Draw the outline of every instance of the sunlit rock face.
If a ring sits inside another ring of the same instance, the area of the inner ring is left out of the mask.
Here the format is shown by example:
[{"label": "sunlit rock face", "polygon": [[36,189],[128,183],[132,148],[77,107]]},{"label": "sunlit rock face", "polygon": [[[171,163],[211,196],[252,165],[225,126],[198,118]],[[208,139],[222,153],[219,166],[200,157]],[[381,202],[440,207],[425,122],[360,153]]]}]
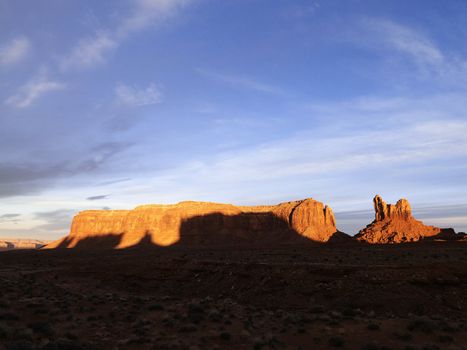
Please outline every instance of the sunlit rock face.
[{"label": "sunlit rock face", "polygon": [[412,215],[410,204],[406,199],[400,199],[395,205],[386,203],[378,194],[373,200],[375,212],[375,219],[372,223],[362,230],[355,236],[358,240],[370,243],[393,243],[414,242],[427,237],[432,237],[437,235],[441,232],[440,228],[425,225],[420,221],[416,220]]},{"label": "sunlit rock face", "polygon": [[93,210],[80,212],[73,219],[70,234],[66,237],[47,246],[47,248],[64,247],[68,248],[79,247],[84,242],[94,242],[98,245],[102,237],[109,236],[118,238],[114,248],[123,248],[137,245],[144,241],[160,246],[167,246],[177,243],[204,243],[225,241],[235,239],[239,240],[284,239],[296,237],[307,238],[312,241],[327,242],[337,231],[332,209],[313,199],[307,199],[299,201],[287,202],[272,206],[236,206],[228,204],[224,204],[201,202],[183,202],[172,205],[143,205],[131,210]]}]

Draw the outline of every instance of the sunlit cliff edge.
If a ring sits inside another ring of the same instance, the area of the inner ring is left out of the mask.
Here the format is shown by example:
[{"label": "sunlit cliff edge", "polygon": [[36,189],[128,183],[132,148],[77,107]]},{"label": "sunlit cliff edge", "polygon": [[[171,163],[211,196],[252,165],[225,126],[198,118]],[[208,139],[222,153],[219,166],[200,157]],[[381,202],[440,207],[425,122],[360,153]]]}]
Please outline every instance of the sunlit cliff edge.
[{"label": "sunlit cliff edge", "polygon": [[83,239],[108,235],[121,235],[116,248],[124,248],[138,244],[142,239],[148,236],[154,245],[167,246],[179,243],[209,240],[213,241],[237,239],[244,240],[256,240],[277,238],[282,239],[289,237],[299,236],[318,242],[327,242],[338,232],[332,210],[321,203],[312,199],[298,200],[271,206],[236,206],[229,204],[225,204],[202,202],[182,202],[171,205],[145,205],[139,206],[132,210],[84,211],[75,216],[68,236],[47,246],[47,248],[65,247],[70,248],[77,246]]}]

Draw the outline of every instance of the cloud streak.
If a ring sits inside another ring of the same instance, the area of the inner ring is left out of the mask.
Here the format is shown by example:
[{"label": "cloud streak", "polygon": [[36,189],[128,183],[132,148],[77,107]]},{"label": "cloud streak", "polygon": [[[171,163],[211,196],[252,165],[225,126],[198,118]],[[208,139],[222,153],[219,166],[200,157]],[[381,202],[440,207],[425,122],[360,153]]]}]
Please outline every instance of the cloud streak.
[{"label": "cloud streak", "polygon": [[198,68],[197,72],[211,79],[226,83],[232,86],[269,94],[278,95],[285,95],[284,90],[279,87],[259,81],[253,78],[239,75],[239,76],[224,74],[217,73],[209,70]]},{"label": "cloud streak", "polygon": [[9,163],[0,161],[0,198],[5,197],[11,197],[34,193],[40,191],[53,187],[57,181],[64,178],[69,179],[79,175],[83,176],[91,174],[107,165],[112,158],[126,150],[131,145],[126,143],[106,142],[88,148],[75,158],[64,160],[51,160],[49,159],[45,162],[36,161]]},{"label": "cloud streak", "polygon": [[42,71],[18,89],[17,93],[11,96],[6,99],[5,104],[18,108],[25,108],[30,106],[36,101],[43,96],[53,91],[57,91],[65,89],[67,87],[64,83],[50,79],[48,78],[46,73]]},{"label": "cloud streak", "polygon": [[8,43],[0,48],[0,66],[2,65],[7,66],[15,64],[20,62],[26,57],[30,50],[31,45],[29,40],[25,37],[21,36],[16,38],[12,40]]},{"label": "cloud streak", "polygon": [[21,215],[22,214],[14,213],[10,213],[6,214],[0,215],[0,224],[18,224],[19,222],[19,218]]},{"label": "cloud streak", "polygon": [[68,55],[64,57],[61,63],[61,68],[66,69],[76,67],[87,68],[104,62],[106,55],[117,47],[119,43],[108,33],[102,31],[97,33],[92,37],[90,37],[81,39]]},{"label": "cloud streak", "polygon": [[0,219],[9,219],[18,217],[22,214],[14,213],[10,213],[12,214],[4,214],[0,216]]},{"label": "cloud streak", "polygon": [[442,63],[445,58],[443,54],[434,43],[434,42],[424,35],[410,28],[389,20],[381,19],[369,19],[364,21],[364,25],[380,38],[383,39],[382,43],[391,49],[395,49],[401,53],[409,56],[419,63],[424,64],[436,65]]},{"label": "cloud streak", "polygon": [[91,196],[86,198],[86,200],[91,201],[106,199],[110,196],[108,195],[98,195],[94,196]]},{"label": "cloud streak", "polygon": [[22,215],[18,213],[8,213],[6,214],[0,215],[0,223],[18,223],[19,220],[17,219]]},{"label": "cloud streak", "polygon": [[442,121],[428,121],[400,126],[395,130],[350,130],[345,134],[333,138],[324,130],[321,136],[319,131],[310,130],[281,141],[264,144],[252,149],[219,155],[216,161],[208,164],[199,163],[191,172],[198,170],[200,178],[222,179],[222,181],[258,181],[289,178],[299,176],[315,176],[320,174],[341,173],[369,168],[385,168],[398,164],[421,164],[432,160],[467,156],[467,141],[464,136],[467,132],[467,122],[463,120],[446,120]]},{"label": "cloud streak", "polygon": [[[387,57],[399,57],[407,59],[412,65],[405,74],[412,73],[411,76],[415,73],[418,78],[424,80],[437,80],[448,85],[458,85],[460,81],[464,85],[466,81],[465,77],[467,72],[467,61],[455,53],[449,52],[443,52],[434,40],[426,33],[421,31],[388,19],[380,18],[366,18],[359,21],[351,30],[350,41],[355,44],[370,48],[375,52],[384,53],[385,57],[388,63]],[[410,72],[415,68],[414,72]]]},{"label": "cloud streak", "polygon": [[76,209],[59,209],[57,210],[42,212],[35,212],[34,216],[36,220],[43,221],[44,223],[36,226],[35,229],[49,233],[57,233],[60,235],[65,235],[71,224],[72,218],[76,213]]},{"label": "cloud streak", "polygon": [[162,94],[155,84],[151,83],[148,87],[140,89],[134,86],[130,86],[121,83],[116,86],[115,91],[117,103],[125,106],[134,107],[138,107],[150,105],[158,104],[162,102]]},{"label": "cloud streak", "polygon": [[165,20],[175,15],[193,0],[136,0],[133,7],[130,11],[130,14],[120,21],[113,27],[103,30],[101,29],[91,36],[80,39],[73,49],[61,59],[60,65],[63,70],[75,68],[89,68],[103,63],[106,59],[109,53],[116,49],[131,36],[154,25],[160,24]]},{"label": "cloud streak", "polygon": [[166,19],[175,15],[184,8],[184,7],[193,2],[193,0],[136,0],[135,5],[129,16],[123,21],[119,25],[115,30],[115,36],[123,40],[134,33],[141,31],[149,27],[160,23]]}]

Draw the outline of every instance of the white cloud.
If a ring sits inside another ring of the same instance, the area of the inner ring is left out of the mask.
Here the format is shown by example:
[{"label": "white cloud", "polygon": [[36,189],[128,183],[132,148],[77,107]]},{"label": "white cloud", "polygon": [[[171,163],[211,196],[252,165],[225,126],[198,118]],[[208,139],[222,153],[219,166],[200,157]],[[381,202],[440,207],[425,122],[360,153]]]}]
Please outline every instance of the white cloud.
[{"label": "white cloud", "polygon": [[224,181],[233,181],[240,180],[249,181],[268,180],[301,176],[311,176],[335,172],[343,172],[368,168],[386,167],[398,164],[415,164],[434,159],[441,159],[445,157],[454,157],[467,156],[467,141],[464,136],[467,132],[467,122],[460,120],[432,122],[403,126],[397,129],[374,131],[363,130],[359,132],[353,131],[338,137],[319,136],[312,132],[278,142],[263,145],[253,149],[231,154],[224,154],[214,163],[201,165],[199,171],[203,173],[201,177],[209,176]]},{"label": "white cloud", "polygon": [[7,44],[0,48],[0,65],[9,65],[14,64],[19,62],[25,58],[30,49],[30,43],[28,39],[24,37],[19,37],[14,39]]},{"label": "white cloud", "polygon": [[165,19],[174,15],[184,7],[194,0],[136,0],[133,10],[129,16],[114,30],[117,37],[123,39],[133,33],[143,30],[152,25],[159,23]]},{"label": "white cloud", "polygon": [[118,46],[118,42],[113,39],[109,33],[99,32],[93,37],[91,37],[80,40],[76,46],[67,57],[65,57],[61,63],[61,68],[66,69],[72,67],[89,67],[103,62],[106,54]]},{"label": "white cloud", "polygon": [[387,20],[365,20],[365,25],[371,32],[375,33],[382,39],[382,43],[389,46],[391,48],[410,56],[419,63],[434,64],[434,65],[442,63],[444,59],[444,55],[430,38],[406,26]]},{"label": "white cloud", "polygon": [[333,125],[338,129],[351,128],[356,125],[367,126],[378,128],[397,125],[405,125],[410,122],[414,123],[418,121],[437,120],[443,120],[447,118],[465,118],[465,110],[467,106],[465,102],[465,96],[463,93],[451,94],[430,95],[416,98],[408,96],[400,97],[362,97],[330,103],[326,102],[317,102],[308,104],[304,106],[305,111],[309,111],[312,116],[321,120],[333,120]]},{"label": "white cloud", "polygon": [[5,102],[7,104],[19,108],[24,108],[29,106],[39,98],[45,94],[54,91],[62,90],[66,87],[63,83],[49,79],[44,71],[42,71],[25,84],[19,88],[17,93],[9,97]]},{"label": "white cloud", "polygon": [[160,91],[155,84],[152,83],[147,87],[143,89],[139,89],[133,86],[130,86],[119,83],[115,89],[116,94],[118,103],[128,106],[143,106],[157,104],[162,102],[162,95]]},{"label": "white cloud", "polygon": [[[144,183],[134,178],[134,186],[127,183],[122,191],[128,194],[128,199],[137,197],[141,201],[165,198],[168,202],[190,198],[211,201],[246,202],[255,203],[281,201],[296,196],[315,196],[319,199],[327,201],[336,209],[349,210],[359,209],[369,201],[373,191],[384,192],[424,200],[431,200],[425,194],[436,190],[438,186],[432,187],[433,168],[437,172],[441,166],[445,174],[454,174],[464,170],[458,168],[467,159],[467,119],[452,109],[445,109],[445,104],[457,102],[457,97],[435,97],[431,99],[434,104],[409,98],[400,101],[390,98],[386,101],[372,98],[362,99],[370,102],[351,112],[348,124],[343,126],[341,122],[348,112],[338,105],[333,112],[330,105],[322,119],[327,120],[337,120],[338,128],[331,122],[317,128],[305,123],[302,130],[289,137],[254,146],[249,145],[192,159],[178,167],[154,174],[148,173],[143,174]],[[440,193],[432,194],[434,198],[449,200],[453,202],[460,200],[450,193],[450,186],[454,186],[460,197],[464,190],[458,176],[450,182],[439,183]],[[370,113],[365,114],[374,124],[354,122],[353,113],[361,113],[369,107]],[[342,203],[332,198],[343,193],[357,197],[357,202]],[[398,117],[390,122],[392,113],[407,116],[403,121]],[[437,114],[437,118],[423,117],[428,112]],[[379,115],[373,119],[371,113],[376,107]],[[342,105],[352,105],[352,101],[346,101]],[[459,108],[465,108],[465,101]],[[174,195],[173,188],[177,189]]]},{"label": "white cloud", "polygon": [[[268,195],[274,196],[273,200],[286,199],[295,191],[301,196],[322,194],[324,190],[325,196],[331,196],[343,190],[351,177],[372,174],[379,174],[378,184],[384,182],[394,190],[398,186],[391,177],[399,171],[412,171],[411,178],[424,174],[425,166],[443,162],[443,168],[447,173],[456,170],[446,162],[450,160],[456,164],[467,157],[467,121],[460,119],[446,119],[435,121],[416,122],[381,130],[349,130],[333,137],[321,130],[309,129],[291,137],[252,147],[219,153],[205,158],[193,159],[187,163],[158,174],[144,174],[144,183],[134,178],[135,187],[125,184],[129,196],[144,198],[168,198],[174,200],[173,188],[177,188],[176,194],[180,199],[195,198],[206,200],[218,200],[222,198],[229,201],[239,198],[243,201],[248,200],[251,195],[257,203],[266,200]],[[364,197],[363,183],[356,181],[358,188],[347,189],[350,195],[356,193]],[[306,188],[313,192],[306,194]],[[270,188],[274,188],[273,195]]]},{"label": "white cloud", "polygon": [[279,95],[284,95],[285,93],[281,88],[273,85],[262,82],[250,77],[244,76],[237,76],[225,74],[216,73],[209,70],[198,68],[197,72],[212,79],[224,82],[230,85],[257,91],[270,94]]},{"label": "white cloud", "polygon": [[65,70],[71,68],[88,68],[104,62],[107,55],[118,47],[123,41],[127,40],[130,36],[151,26],[157,24],[174,15],[186,5],[194,0],[136,0],[130,14],[110,29],[103,31],[101,30],[92,36],[79,40],[70,53],[62,58],[60,64],[61,68]]},{"label": "white cloud", "polygon": [[[344,34],[337,40],[349,40],[352,44],[369,48],[375,53],[380,54],[384,57],[384,61],[391,72],[387,79],[391,80],[395,79],[397,84],[401,84],[404,79],[415,78],[432,81],[450,86],[464,87],[467,80],[467,60],[456,52],[444,51],[428,33],[387,19],[375,18],[367,18],[357,22]],[[398,68],[403,70],[394,73]]]}]

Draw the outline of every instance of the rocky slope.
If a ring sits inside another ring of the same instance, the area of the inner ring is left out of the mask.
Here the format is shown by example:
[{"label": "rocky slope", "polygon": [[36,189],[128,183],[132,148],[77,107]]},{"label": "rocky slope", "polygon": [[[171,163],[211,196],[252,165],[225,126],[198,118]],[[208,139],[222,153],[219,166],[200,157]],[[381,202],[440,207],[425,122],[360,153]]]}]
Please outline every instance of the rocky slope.
[{"label": "rocky slope", "polygon": [[442,229],[436,227],[424,225],[421,221],[416,220],[412,215],[410,204],[406,199],[400,199],[395,205],[386,203],[378,194],[373,200],[375,212],[375,220],[355,236],[356,239],[370,243],[394,243],[413,242],[418,241],[424,238],[435,237],[441,233]]},{"label": "rocky slope", "polygon": [[123,248],[145,243],[160,246],[188,243],[224,243],[233,240],[248,241],[265,239],[270,241],[303,238],[319,242],[327,242],[332,238],[341,239],[347,236],[337,231],[332,209],[313,199],[282,203],[274,206],[237,206],[226,204],[199,202],[183,202],[173,205],[143,205],[131,210],[94,210],[81,212],[74,217],[69,235],[49,245],[45,248],[63,247],[68,248],[89,246],[94,247],[107,245],[116,248]]}]

